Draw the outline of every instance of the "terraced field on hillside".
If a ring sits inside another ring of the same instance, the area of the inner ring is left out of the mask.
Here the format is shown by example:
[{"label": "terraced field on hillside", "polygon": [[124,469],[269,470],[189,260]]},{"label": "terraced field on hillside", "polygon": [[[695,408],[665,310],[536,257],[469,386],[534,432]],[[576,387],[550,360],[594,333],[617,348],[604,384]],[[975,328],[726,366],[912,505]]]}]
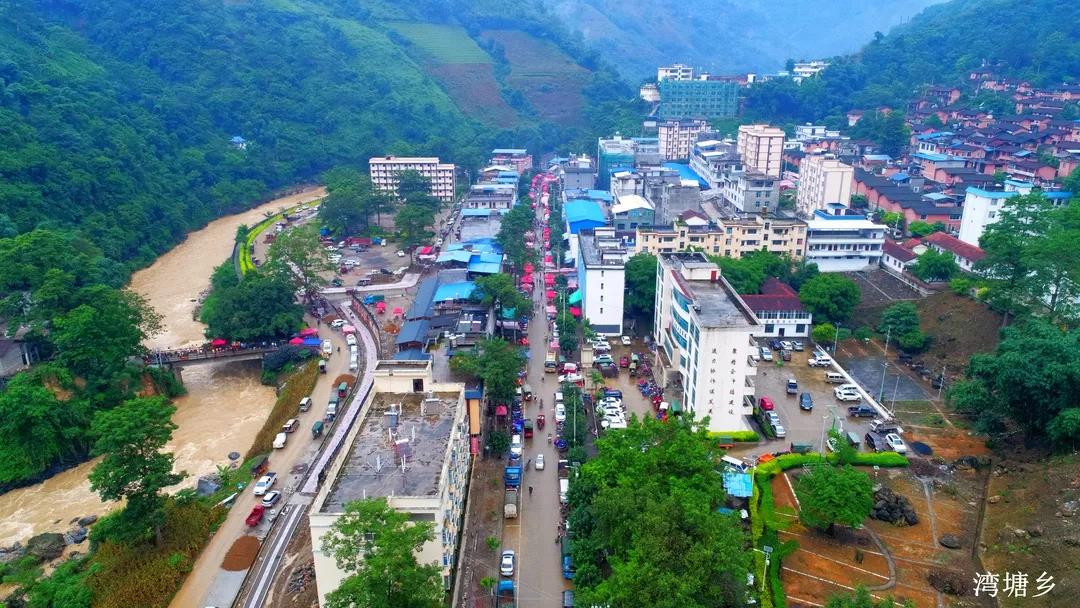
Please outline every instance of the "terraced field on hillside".
[{"label": "terraced field on hillside", "polygon": [[581,89],[589,82],[591,72],[580,66],[553,44],[519,30],[486,30],[480,35],[485,39],[492,40],[500,44],[510,65],[510,73],[507,79],[509,86],[520,91],[542,119],[568,126],[577,126],[583,122],[585,101]]}]

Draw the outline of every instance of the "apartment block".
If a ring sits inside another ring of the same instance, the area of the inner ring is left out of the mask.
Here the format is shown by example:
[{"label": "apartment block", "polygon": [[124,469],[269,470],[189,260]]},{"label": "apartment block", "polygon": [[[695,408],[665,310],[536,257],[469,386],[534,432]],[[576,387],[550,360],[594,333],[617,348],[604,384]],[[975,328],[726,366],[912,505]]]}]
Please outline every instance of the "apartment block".
[{"label": "apartment block", "polygon": [[694,80],[694,68],[681,64],[675,64],[670,66],[662,66],[657,68],[657,82],[668,80]]},{"label": "apartment block", "polygon": [[454,200],[456,188],[455,165],[450,163],[441,163],[438,157],[405,157],[386,156],[369,158],[369,172],[374,186],[382,191],[397,194],[398,174],[403,171],[412,170],[427,178],[431,183],[431,194],[445,202],[450,202]]},{"label": "apartment block", "polygon": [[690,158],[691,151],[700,134],[707,133],[711,128],[706,120],[692,119],[685,120],[672,120],[659,122],[658,129],[659,150],[663,160],[685,160]]},{"label": "apartment block", "polygon": [[736,115],[739,105],[738,101],[739,87],[737,83],[715,80],[678,80],[666,79],[659,82],[660,97],[659,118],[663,120],[731,118]]},{"label": "apartment block", "polygon": [[736,143],[730,140],[716,140],[711,139],[698,141],[692,146],[689,163],[691,169],[707,182],[710,188],[719,189],[722,175],[729,170],[742,171],[743,167],[742,161],[738,153]]},{"label": "apartment block", "polygon": [[768,175],[779,179],[782,169],[782,159],[785,135],[782,129],[763,124],[741,125],[738,130],[736,146],[739,155],[743,162],[750,170]]},{"label": "apartment block", "polygon": [[344,512],[350,502],[372,498],[385,498],[392,509],[408,514],[411,520],[430,522],[435,525],[435,538],[423,544],[417,553],[419,563],[437,565],[441,570],[445,587],[450,589],[466,504],[466,489],[473,457],[470,448],[470,431],[465,402],[466,385],[457,383],[436,383],[432,376],[432,361],[378,361],[373,371],[374,385],[356,413],[338,412],[338,419],[356,416],[340,450],[324,473],[325,477],[309,511],[309,522],[320,607],[324,606],[327,594],[336,589],[346,577],[332,556],[321,550],[322,539]]},{"label": "apartment block", "polygon": [[637,228],[634,253],[647,252],[655,255],[696,250],[712,255],[720,255],[738,259],[752,252],[763,250],[801,260],[805,253],[807,233],[807,224],[796,218],[754,215],[731,216],[715,221],[698,222],[684,217],[677,223],[667,226],[641,227]]},{"label": "apartment block", "polygon": [[774,213],[778,209],[779,201],[779,190],[777,186],[777,178],[758,172],[747,172],[739,170],[729,169],[722,174],[718,186],[723,196],[725,203],[739,213]]},{"label": "apartment block", "polygon": [[824,210],[828,203],[838,203],[847,206],[850,202],[854,172],[854,168],[840,161],[831,155],[813,154],[804,157],[800,164],[797,198],[797,208],[801,214],[808,216],[817,210]]},{"label": "apartment block", "polygon": [[747,418],[751,413],[756,369],[751,354],[757,347],[752,336],[762,325],[752,311],[723,277],[718,266],[708,260],[703,253],[666,253],[658,256],[653,337],[659,346],[656,351],[654,372],[660,385],[673,385],[676,396],[672,397],[672,411],[688,411],[698,419],[709,418],[708,430],[718,432],[748,429]]},{"label": "apartment block", "polygon": [[577,277],[582,296],[583,317],[587,319],[595,332],[602,335],[621,335],[623,331],[623,306],[625,286],[625,263],[629,255],[613,228],[584,229],[578,236]]},{"label": "apartment block", "polygon": [[520,174],[524,174],[527,171],[533,169],[533,158],[525,149],[497,148],[492,150],[491,155],[490,164],[497,165],[507,166],[511,167]]},{"label": "apartment block", "polygon": [[885,239],[886,226],[872,222],[863,215],[850,215],[845,213],[846,209],[838,204],[829,204],[826,210],[815,211],[812,218],[807,221],[808,230],[807,237],[806,261],[816,263],[821,272],[850,272],[878,266],[882,258]]}]

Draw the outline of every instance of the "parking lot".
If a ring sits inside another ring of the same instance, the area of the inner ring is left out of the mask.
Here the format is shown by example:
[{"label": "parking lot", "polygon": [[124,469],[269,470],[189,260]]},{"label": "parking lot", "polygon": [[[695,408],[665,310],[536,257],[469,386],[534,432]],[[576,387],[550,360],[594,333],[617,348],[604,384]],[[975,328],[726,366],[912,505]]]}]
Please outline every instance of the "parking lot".
[{"label": "parking lot", "polygon": [[[775,409],[786,431],[785,439],[767,440],[750,453],[755,454],[785,450],[793,443],[810,444],[816,449],[822,449],[823,438],[834,424],[843,432],[855,431],[862,438],[869,428],[870,418],[847,418],[847,407],[858,402],[839,402],[832,391],[838,385],[825,382],[825,372],[832,368],[808,367],[807,360],[813,353],[808,349],[803,352],[793,352],[791,362],[780,361],[779,355],[774,351],[774,361],[758,361],[755,382],[755,395],[757,399],[767,395],[775,404]],[[814,403],[812,411],[805,411],[799,408],[799,393],[809,392]],[[798,394],[787,394],[787,380],[794,377],[798,385]]]}]

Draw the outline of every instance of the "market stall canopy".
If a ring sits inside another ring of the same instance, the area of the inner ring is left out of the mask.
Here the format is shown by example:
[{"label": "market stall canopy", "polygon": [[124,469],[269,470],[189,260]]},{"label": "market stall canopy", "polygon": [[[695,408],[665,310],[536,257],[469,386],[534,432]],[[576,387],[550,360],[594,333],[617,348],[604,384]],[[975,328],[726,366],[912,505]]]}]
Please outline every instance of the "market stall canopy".
[{"label": "market stall canopy", "polygon": [[500,416],[504,416],[508,414],[507,407],[504,405],[498,405],[496,408],[496,415]]},{"label": "market stall canopy", "polygon": [[554,290],[547,290],[545,293],[546,298],[550,299],[554,299],[557,294]]},{"label": "market stall canopy", "polygon": [[305,337],[314,336],[318,335],[318,330],[314,328],[304,328],[304,329],[300,330],[299,334],[301,337]]},{"label": "market stall canopy", "polygon": [[377,312],[381,312],[380,313],[385,311],[387,306],[385,302],[379,301],[381,302],[377,302],[375,307]]},{"label": "market stall canopy", "polygon": [[394,307],[392,313],[394,315],[400,316],[404,313],[403,309],[400,307]]},{"label": "market stall canopy", "polygon": [[299,337],[293,337],[289,342],[289,344],[294,345],[300,345],[304,343],[303,339]]},{"label": "market stall canopy", "polygon": [[568,302],[571,304],[577,304],[581,302],[582,296],[580,291],[574,291],[568,298]]},{"label": "market stall canopy", "polygon": [[224,346],[228,343],[227,340],[221,338],[217,338],[212,340],[211,343],[212,346],[217,347]]},{"label": "market stall canopy", "polygon": [[581,308],[574,306],[573,306],[568,309],[573,317],[581,317],[582,313]]},{"label": "market stall canopy", "polygon": [[552,305],[550,305],[546,307],[546,312],[547,314],[554,315],[557,311],[556,307]]},{"label": "market stall canopy", "polygon": [[553,286],[555,282],[554,276],[550,274],[546,274],[544,278],[544,282],[546,286]]}]

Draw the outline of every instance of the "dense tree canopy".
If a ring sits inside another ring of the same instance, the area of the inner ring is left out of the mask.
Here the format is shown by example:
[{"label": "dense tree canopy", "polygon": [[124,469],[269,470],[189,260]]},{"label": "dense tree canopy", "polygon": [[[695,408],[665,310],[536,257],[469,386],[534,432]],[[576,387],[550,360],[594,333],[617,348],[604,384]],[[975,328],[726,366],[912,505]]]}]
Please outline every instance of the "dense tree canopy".
[{"label": "dense tree canopy", "polygon": [[303,309],[294,299],[295,287],[284,274],[267,269],[247,273],[242,281],[238,281],[233,264],[229,261],[216,269],[212,281],[212,291],[201,307],[200,319],[207,324],[206,337],[240,341],[289,337],[303,326]]},{"label": "dense tree canopy", "polygon": [[960,273],[960,268],[952,253],[929,248],[918,257],[911,269],[914,274],[925,281],[936,282],[947,281]]},{"label": "dense tree canopy", "polygon": [[814,316],[814,320],[818,322],[828,321],[834,323],[842,323],[848,319],[861,298],[860,288],[853,280],[838,273],[827,273],[817,275],[803,284],[798,292],[800,300]]},{"label": "dense tree canopy", "polygon": [[658,262],[656,256],[646,252],[642,252],[633,256],[626,262],[625,273],[626,293],[624,299],[624,312],[629,316],[649,324],[654,317],[657,266]]},{"label": "dense tree canopy", "polygon": [[463,352],[455,353],[450,360],[451,367],[454,371],[477,377],[484,381],[485,392],[489,399],[502,403],[508,403],[513,396],[517,387],[516,380],[518,372],[524,364],[524,355],[516,346],[500,338],[490,338],[480,342],[475,353]]},{"label": "dense tree canopy", "polygon": [[797,478],[796,489],[799,501],[799,517],[806,525],[819,528],[832,530],[835,524],[841,524],[851,527],[858,527],[870,513],[873,505],[872,484],[867,474],[848,465],[836,466],[823,464],[811,467]]},{"label": "dense tree canopy", "polygon": [[535,262],[536,255],[535,250],[526,246],[524,234],[532,230],[535,214],[530,205],[523,201],[514,206],[508,213],[504,215],[496,239],[503,251],[508,261],[516,271],[520,272],[526,262]]},{"label": "dense tree canopy", "polygon": [[597,456],[582,466],[570,485],[572,549],[576,571],[574,582],[578,601],[585,605],[645,605],[664,608],[687,608],[744,605],[747,573],[750,565],[750,552],[744,549],[746,536],[736,518],[717,511],[726,498],[717,464],[722,454],[708,434],[687,418],[676,417],[665,423],[647,417],[644,421],[632,420],[626,429],[608,433],[597,441]]},{"label": "dense tree canopy", "polygon": [[347,575],[338,587],[327,596],[327,605],[333,608],[437,608],[443,605],[444,594],[439,566],[431,564],[419,565],[416,555],[425,542],[434,538],[434,524],[426,521],[412,521],[408,514],[390,507],[384,497],[346,503],[344,514],[336,520],[330,530],[323,538],[321,550],[332,556],[338,565]]}]

